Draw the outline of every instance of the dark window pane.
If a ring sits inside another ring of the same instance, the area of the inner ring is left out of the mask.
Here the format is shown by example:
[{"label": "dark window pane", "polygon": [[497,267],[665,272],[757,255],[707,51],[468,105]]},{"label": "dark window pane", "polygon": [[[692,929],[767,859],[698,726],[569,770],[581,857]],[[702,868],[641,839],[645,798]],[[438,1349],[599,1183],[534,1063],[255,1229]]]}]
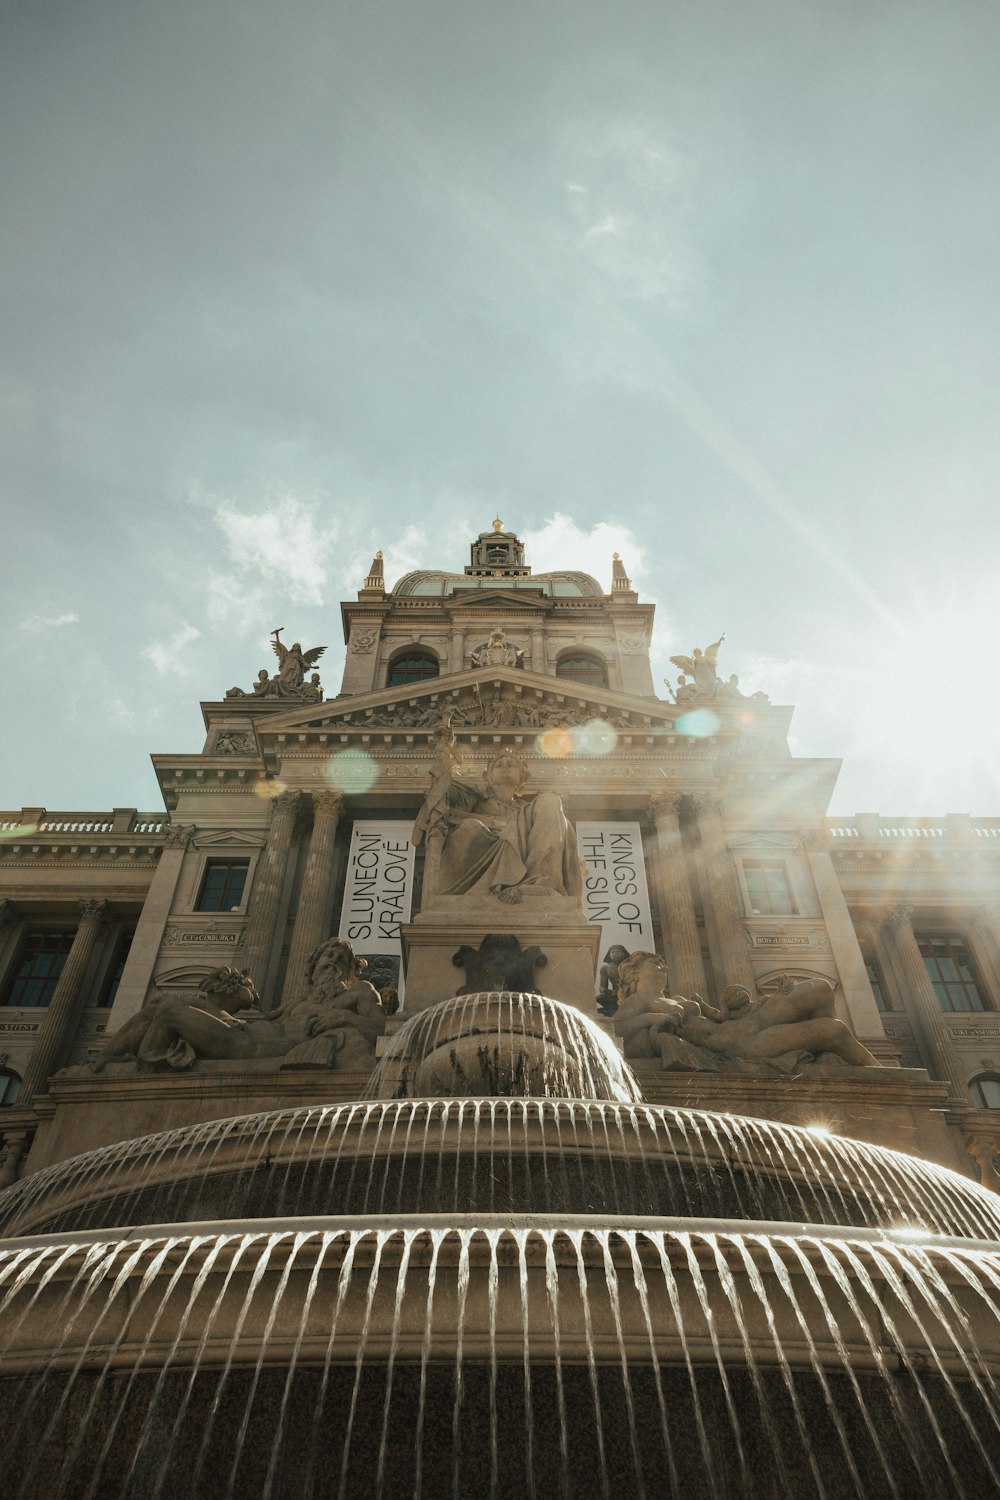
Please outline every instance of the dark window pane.
[{"label": "dark window pane", "polygon": [[18,1096],[22,1080],[19,1075],[9,1070],[0,1070],[0,1106],[13,1104]]},{"label": "dark window pane", "polygon": [[241,905],[249,864],[249,860],[208,860],[197,909],[202,912],[215,912],[228,911]]},{"label": "dark window pane", "polygon": [[556,676],[595,686],[607,686],[607,675],[605,665],[598,656],[588,652],[569,652],[560,657],[556,665]]},{"label": "dark window pane", "polygon": [[970,1096],[974,1104],[979,1108],[1000,1109],[1000,1078],[993,1076],[986,1076],[970,1082],[969,1087]]},{"label": "dark window pane", "polygon": [[402,685],[439,676],[439,663],[431,653],[420,651],[412,651],[400,655],[392,662],[388,677],[388,686]]},{"label": "dark window pane", "polygon": [[785,868],[782,862],[748,861],[744,861],[744,871],[751,910],[759,915],[792,915],[796,910]]},{"label": "dark window pane", "polygon": [[888,999],[880,971],[874,962],[866,962],[866,969],[877,1007],[880,1012],[888,1012],[893,1008]]},{"label": "dark window pane", "polygon": [[3,996],[2,1003],[17,1006],[44,1006],[49,1003],[65,963],[75,935],[73,931],[30,932],[22,949],[14,975]]},{"label": "dark window pane", "polygon": [[918,946],[942,1011],[980,1011],[990,1008],[980,985],[967,948],[961,940],[952,938],[919,937]]}]

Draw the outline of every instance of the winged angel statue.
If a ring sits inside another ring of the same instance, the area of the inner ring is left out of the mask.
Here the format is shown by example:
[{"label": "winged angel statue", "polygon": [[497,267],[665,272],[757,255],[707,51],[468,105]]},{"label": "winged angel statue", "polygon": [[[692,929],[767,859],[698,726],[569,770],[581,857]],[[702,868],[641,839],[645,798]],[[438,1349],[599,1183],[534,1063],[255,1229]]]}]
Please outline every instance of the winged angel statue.
[{"label": "winged angel statue", "polygon": [[272,645],[279,662],[279,671],[272,680],[277,696],[302,697],[306,672],[315,667],[327,648],[323,645],[304,652],[297,641],[289,648],[280,640],[281,626],[271,632],[273,639]]}]

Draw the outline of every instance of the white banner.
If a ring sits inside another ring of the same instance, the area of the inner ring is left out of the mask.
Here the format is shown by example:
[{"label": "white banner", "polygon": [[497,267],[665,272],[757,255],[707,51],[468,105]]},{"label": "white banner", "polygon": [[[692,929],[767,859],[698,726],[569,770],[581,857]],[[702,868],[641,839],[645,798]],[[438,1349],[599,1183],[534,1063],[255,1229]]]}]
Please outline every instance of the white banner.
[{"label": "white banner", "polygon": [[655,950],[640,826],[634,822],[577,822],[578,853],[588,868],[584,881],[583,904],[587,919],[602,928],[600,958],[601,962],[612,944],[621,944],[629,952]]},{"label": "white banner", "polygon": [[400,926],[410,919],[413,892],[415,851],[410,839],[412,821],[365,821],[355,821],[353,826],[339,934],[351,942],[356,953],[367,960],[369,966],[364,976],[379,989],[392,985],[403,998]]}]

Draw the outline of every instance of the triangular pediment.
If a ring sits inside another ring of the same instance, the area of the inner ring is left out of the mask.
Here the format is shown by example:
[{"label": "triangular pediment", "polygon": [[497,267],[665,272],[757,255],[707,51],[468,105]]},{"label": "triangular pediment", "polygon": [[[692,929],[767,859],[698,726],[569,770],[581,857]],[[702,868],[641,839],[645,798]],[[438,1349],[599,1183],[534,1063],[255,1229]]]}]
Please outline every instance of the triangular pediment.
[{"label": "triangular pediment", "polygon": [[488,612],[529,611],[546,613],[552,602],[548,597],[499,587],[486,590],[470,589],[465,593],[459,593],[450,597],[447,602],[449,612],[481,613],[488,606]]},{"label": "triangular pediment", "polygon": [[382,689],[292,710],[257,724],[262,741],[272,743],[294,736],[316,733],[438,731],[449,717],[456,734],[464,731],[513,732],[574,726],[601,718],[620,731],[673,727],[677,714],[673,706],[511,667],[464,671],[406,686]]},{"label": "triangular pediment", "polygon": [[225,830],[200,833],[196,834],[192,841],[196,848],[201,849],[224,845],[228,849],[241,848],[257,850],[264,846],[265,840],[253,834],[239,830]]}]

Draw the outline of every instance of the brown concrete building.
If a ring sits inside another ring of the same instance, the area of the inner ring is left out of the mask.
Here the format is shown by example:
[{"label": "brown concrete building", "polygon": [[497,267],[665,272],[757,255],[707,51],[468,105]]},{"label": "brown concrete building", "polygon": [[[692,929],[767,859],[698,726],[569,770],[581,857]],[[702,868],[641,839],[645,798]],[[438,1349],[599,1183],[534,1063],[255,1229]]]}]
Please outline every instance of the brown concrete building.
[{"label": "brown concrete building", "polygon": [[[269,1008],[298,993],[309,954],[331,932],[349,936],[384,981],[404,987],[404,1011],[430,1002],[423,969],[427,910],[434,893],[433,846],[415,852],[408,841],[442,737],[453,736],[472,779],[506,748],[528,760],[533,789],[559,792],[588,868],[584,908],[592,930],[586,974],[612,941],[665,953],[675,990],[715,997],[732,982],[767,990],[782,974],[835,980],[840,1019],[950,1127],[951,1156],[924,1140],[924,1152],[972,1174],[971,1149],[987,1182],[1000,1126],[1000,819],[828,818],[839,762],[792,756],[787,739],[791,712],[718,677],[715,647],[695,653],[673,699],[657,696],[648,659],[653,606],[641,603],[617,557],[607,588],[578,571],[533,575],[518,537],[498,523],[475,539],[463,572],[412,572],[387,590],[378,557],[356,598],[341,605],[346,655],[340,693],[325,700],[310,674],[318,653],[281,645],[279,673],[202,703],[206,735],[200,750],[153,755],[164,811],[70,812],[31,808],[0,814],[0,1097],[7,1146],[4,1179],[14,1179],[51,1104],[49,1081],[159,992],[193,990],[210,969],[229,962],[251,971]],[[648,1080],[649,1094],[805,1121],[811,1101],[793,1081],[759,1088],[671,1074]],[[552,947],[551,992],[594,1013],[593,986],[582,985],[579,947],[559,958],[561,937],[551,925],[530,940]],[[496,910],[476,930],[523,932],[532,926],[527,909]],[[860,1106],[840,1096],[837,1128],[878,1138]],[[923,1137],[887,1141],[917,1151]]]}]

